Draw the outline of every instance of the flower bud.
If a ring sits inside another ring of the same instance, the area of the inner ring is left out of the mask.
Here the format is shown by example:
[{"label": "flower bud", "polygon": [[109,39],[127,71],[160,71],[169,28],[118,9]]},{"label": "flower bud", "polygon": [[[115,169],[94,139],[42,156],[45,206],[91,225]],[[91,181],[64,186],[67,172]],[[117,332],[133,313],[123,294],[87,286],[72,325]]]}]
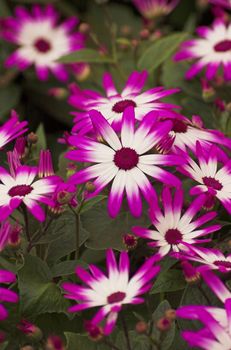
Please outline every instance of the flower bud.
[{"label": "flower bud", "polygon": [[48,95],[49,95],[57,99],[61,100],[66,98],[68,94],[68,93],[67,89],[66,89],[62,87],[53,87],[55,88],[50,88],[48,91]]},{"label": "flower bud", "polygon": [[90,338],[94,341],[98,341],[102,339],[104,335],[103,333],[103,329],[100,327],[96,325],[95,325],[90,321],[85,321],[84,326],[86,330],[87,331]]},{"label": "flower bud", "polygon": [[137,246],[138,238],[131,234],[124,234],[123,237],[123,242],[127,249],[133,249]]},{"label": "flower bud", "polygon": [[84,33],[82,34],[86,34],[89,33],[90,29],[90,25],[87,23],[84,22],[80,24],[79,27],[79,32]]},{"label": "flower bud", "polygon": [[38,137],[34,132],[30,132],[32,133],[29,133],[27,137],[27,141],[32,144],[36,144],[38,141]]},{"label": "flower bud", "polygon": [[148,324],[144,321],[140,321],[136,324],[135,328],[136,332],[140,334],[145,334],[148,330]]},{"label": "flower bud", "polygon": [[67,178],[68,178],[74,174],[77,170],[77,165],[75,163],[71,162],[69,162],[67,166]]},{"label": "flower bud", "polygon": [[193,284],[197,283],[200,279],[200,274],[196,268],[187,261],[185,260],[181,262],[181,264],[183,271],[186,282]]},{"label": "flower bud", "polygon": [[90,65],[89,65],[85,63],[86,64],[81,64],[81,66],[79,66],[77,72],[75,72],[75,76],[77,81],[82,82],[86,80],[89,76],[91,72],[91,70]]},{"label": "flower bud", "polygon": [[67,204],[69,203],[73,196],[73,194],[67,191],[63,190],[57,193],[57,202],[62,205]]},{"label": "flower bud", "polygon": [[165,317],[171,321],[175,320],[176,318],[176,311],[173,309],[168,309],[170,310],[166,310],[165,313]]},{"label": "flower bud", "polygon": [[150,35],[150,31],[146,28],[145,28],[141,30],[139,34],[140,38],[143,40],[144,40],[148,39]]},{"label": "flower bud", "polygon": [[93,193],[95,191],[96,187],[93,182],[89,181],[88,181],[85,186],[86,191],[90,193]]},{"label": "flower bud", "polygon": [[20,246],[21,242],[22,225],[21,227],[19,224],[15,224],[17,225],[12,226],[10,234],[8,241],[8,245],[13,248],[18,248]]},{"label": "flower bud", "polygon": [[157,329],[162,332],[168,331],[171,327],[172,323],[172,321],[165,317],[163,317],[159,319],[156,324]]},{"label": "flower bud", "polygon": [[32,339],[39,340],[37,341],[41,340],[41,339],[43,335],[41,329],[35,325],[26,320],[21,320],[19,324],[18,323],[17,328],[27,336]]},{"label": "flower bud", "polygon": [[216,94],[215,90],[214,89],[209,83],[206,79],[202,78],[201,80],[202,92],[202,97],[205,102],[211,102],[213,101]]},{"label": "flower bud", "polygon": [[64,345],[63,340],[58,336],[53,335],[55,336],[50,336],[47,340],[45,349],[48,350],[64,350],[67,348]]}]

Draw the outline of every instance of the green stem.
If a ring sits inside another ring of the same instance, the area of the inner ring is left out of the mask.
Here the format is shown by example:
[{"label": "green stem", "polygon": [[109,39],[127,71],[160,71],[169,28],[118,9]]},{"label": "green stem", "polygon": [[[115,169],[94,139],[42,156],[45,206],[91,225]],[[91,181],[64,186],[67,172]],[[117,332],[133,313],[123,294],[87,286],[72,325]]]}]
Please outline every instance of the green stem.
[{"label": "green stem", "polygon": [[127,344],[127,350],[132,350],[131,346],[130,341],[128,330],[125,318],[122,312],[121,313],[121,317],[123,328],[124,333],[126,342]]},{"label": "green stem", "polygon": [[31,239],[29,231],[28,213],[27,212],[26,206],[23,205],[22,208],[24,219],[25,227],[25,231],[27,239],[30,245],[31,242]]}]

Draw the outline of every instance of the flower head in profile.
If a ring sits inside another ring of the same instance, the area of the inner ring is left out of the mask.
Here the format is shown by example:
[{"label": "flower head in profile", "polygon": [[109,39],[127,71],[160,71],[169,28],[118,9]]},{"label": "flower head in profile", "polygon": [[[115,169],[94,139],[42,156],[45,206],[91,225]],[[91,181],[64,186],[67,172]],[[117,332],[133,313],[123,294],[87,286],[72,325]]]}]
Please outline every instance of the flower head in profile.
[{"label": "flower head in profile", "polygon": [[216,212],[207,213],[192,220],[198,213],[202,207],[206,199],[204,195],[201,196],[194,200],[188,208],[187,208],[183,214],[184,194],[182,189],[177,189],[174,197],[171,195],[171,191],[168,187],[164,187],[162,194],[163,212],[157,203],[152,204],[149,212],[152,224],[155,229],[148,229],[140,227],[134,227],[133,230],[136,235],[151,240],[149,245],[153,247],[158,247],[160,255],[164,256],[171,251],[176,252],[183,250],[187,250],[187,247],[184,243],[191,245],[197,244],[210,241],[202,239],[200,238],[220,229],[220,225],[214,225],[202,228],[200,227],[216,217]]},{"label": "flower head in profile", "polygon": [[91,111],[90,114],[97,133],[103,140],[103,142],[98,142],[88,137],[80,136],[71,136],[68,143],[78,148],[75,150],[71,150],[67,153],[66,157],[72,160],[95,164],[79,171],[70,177],[69,182],[76,184],[85,183],[95,178],[93,184],[96,190],[88,195],[93,197],[99,193],[113,180],[108,203],[109,214],[114,217],[119,213],[122,203],[124,193],[126,193],[129,207],[132,215],[139,217],[142,212],[141,192],[147,202],[149,202],[156,199],[156,192],[146,175],[171,186],[178,187],[181,185],[180,180],[174,175],[159,166],[172,166],[183,163],[184,159],[176,155],[153,154],[153,148],[169,130],[170,125],[168,121],[159,126],[155,124],[154,129],[153,112],[147,114],[136,130],[135,125],[135,120],[134,109],[131,107],[126,109],[123,116],[121,136],[120,138],[103,116],[98,111]]},{"label": "flower head in profile", "polygon": [[179,0],[132,0],[132,1],[137,8],[138,10],[145,19],[151,19],[162,16],[165,16],[172,12],[172,11],[176,6],[179,2]]},{"label": "flower head in profile", "polygon": [[[8,289],[4,286],[1,285],[0,290],[0,320],[3,320],[7,318],[8,316],[8,312],[4,304],[2,303],[8,302],[13,303],[17,303],[18,301],[18,295],[13,291]],[[0,284],[8,284],[12,283],[16,281],[16,277],[15,274],[9,271],[5,270],[0,270]]]},{"label": "flower head in profile", "polygon": [[224,77],[227,80],[231,80],[231,24],[227,25],[221,20],[217,19],[211,27],[199,27],[197,31],[199,38],[190,40],[183,43],[179,52],[175,56],[175,60],[178,61],[189,59],[193,59],[197,60],[186,73],[186,78],[191,79],[201,71],[205,68],[206,70],[206,77],[209,81],[213,79],[217,73],[219,68],[223,67]]},{"label": "flower head in profile", "polygon": [[13,112],[12,110],[10,118],[1,126],[0,127],[0,149],[1,149],[7,144],[13,140],[17,138],[23,134],[28,130],[27,127],[27,121],[24,121],[20,122],[17,114],[14,110]]},{"label": "flower head in profile", "polygon": [[206,193],[207,199],[206,207],[212,207],[214,204],[214,199],[218,199],[230,214],[231,212],[231,161],[229,158],[224,165],[219,161],[219,150],[216,145],[212,145],[208,150],[203,149],[203,148],[199,142],[197,142],[196,149],[196,153],[197,161],[195,161],[191,158],[185,153],[185,159],[188,161],[181,167],[178,169],[185,174],[199,183],[199,185],[192,187],[190,191],[190,195],[199,195],[202,193]]},{"label": "flower head in profile", "polygon": [[56,62],[59,58],[75,50],[83,49],[85,40],[84,35],[78,32],[73,32],[78,20],[74,17],[70,18],[58,25],[59,15],[50,4],[43,8],[38,5],[33,5],[31,13],[25,8],[19,6],[15,8],[15,16],[1,20],[1,28],[0,35],[6,40],[14,44],[18,47],[6,60],[6,67],[16,66],[20,70],[24,70],[34,64],[37,75],[40,80],[46,80],[50,71],[60,80],[67,80],[68,76],[66,65]]},{"label": "flower head in profile", "polygon": [[187,245],[189,249],[186,253],[181,254],[183,255],[178,255],[175,257],[185,259],[197,262],[203,265],[203,269],[217,270],[221,272],[222,273],[227,273],[231,271],[231,254],[228,254],[226,257],[220,250],[216,249],[208,248],[191,246]]},{"label": "flower head in profile", "polygon": [[39,202],[49,205],[52,205],[51,195],[54,191],[59,181],[59,177],[55,176],[46,177],[42,179],[36,180],[35,179],[38,172],[37,168],[24,165],[20,165],[22,166],[18,166],[14,175],[9,173],[2,167],[0,167],[0,216],[1,220],[5,220],[12,212],[22,204],[24,204],[27,208],[37,220],[41,221],[45,221],[45,213],[38,203]]},{"label": "flower head in profile", "polygon": [[71,282],[63,282],[62,287],[66,292],[65,298],[78,301],[79,303],[69,308],[69,312],[76,312],[94,307],[100,307],[100,308],[91,321],[91,324],[96,325],[100,324],[105,319],[104,332],[106,335],[111,333],[115,325],[119,313],[124,305],[129,304],[139,304],[144,302],[144,299],[140,296],[151,288],[153,278],[158,274],[160,267],[154,265],[157,257],[152,257],[146,260],[146,261],[131,278],[130,275],[130,267],[129,258],[127,252],[122,252],[120,255],[119,264],[117,264],[115,256],[112,250],[110,249],[106,252],[107,270],[106,276],[98,267],[91,265],[89,267],[90,273],[80,267],[76,267],[76,275],[82,280],[86,286],[78,285]]},{"label": "flower head in profile", "polygon": [[161,99],[179,91],[179,89],[174,89],[166,90],[162,87],[156,87],[146,91],[142,92],[141,91],[147,79],[147,72],[145,71],[139,73],[135,71],[129,76],[124,88],[120,94],[115,87],[112,77],[109,73],[105,73],[103,79],[103,85],[107,96],[103,96],[97,92],[89,90],[82,90],[75,84],[71,85],[70,92],[69,103],[80,111],[71,113],[75,116],[74,123],[73,132],[85,134],[93,131],[92,123],[88,112],[93,109],[101,112],[104,117],[115,130],[120,130],[121,128],[122,116],[125,109],[130,106],[135,108],[135,116],[136,120],[141,121],[146,114],[151,111],[155,111],[157,116],[175,116],[176,113],[171,110],[174,108],[178,108],[180,107],[168,103],[162,102]]},{"label": "flower head in profile", "polygon": [[231,293],[219,278],[210,271],[201,271],[201,275],[206,283],[220,300],[224,304],[223,308],[199,305],[182,306],[177,311],[177,317],[193,320],[199,320],[203,324],[203,328],[198,331],[183,331],[182,335],[189,345],[193,347],[197,347],[204,350],[230,350],[231,338],[231,320],[230,316],[231,312]]}]

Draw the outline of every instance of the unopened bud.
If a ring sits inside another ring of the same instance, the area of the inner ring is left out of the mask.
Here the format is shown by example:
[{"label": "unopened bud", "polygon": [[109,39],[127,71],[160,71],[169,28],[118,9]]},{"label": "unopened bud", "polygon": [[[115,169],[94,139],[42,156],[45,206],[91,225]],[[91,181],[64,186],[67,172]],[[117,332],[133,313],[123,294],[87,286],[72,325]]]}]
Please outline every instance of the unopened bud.
[{"label": "unopened bud", "polygon": [[47,341],[45,349],[48,350],[64,350],[66,349],[62,340],[59,336],[50,336],[47,340]]},{"label": "unopened bud", "polygon": [[175,320],[176,318],[176,311],[173,309],[168,309],[170,310],[166,310],[165,313],[165,317],[171,321]]},{"label": "unopened bud", "polygon": [[58,99],[61,100],[67,97],[68,93],[68,90],[64,88],[60,87],[53,87],[55,88],[50,88],[48,92],[48,96],[49,95]]},{"label": "unopened bud", "polygon": [[57,202],[62,205],[67,204],[69,203],[73,196],[74,195],[68,192],[63,190],[64,191],[60,191],[57,195]]},{"label": "unopened bud", "polygon": [[150,35],[150,31],[146,28],[145,28],[141,30],[139,34],[140,38],[143,40],[144,40],[148,39]]},{"label": "unopened bud", "polygon": [[159,319],[156,324],[157,329],[162,332],[168,331],[171,327],[172,323],[172,321],[165,317],[163,317]]},{"label": "unopened bud", "polygon": [[199,282],[201,277],[200,278],[200,274],[196,268],[187,261],[185,260],[181,262],[181,264],[183,271],[186,282],[190,284],[194,284]]},{"label": "unopened bud", "polygon": [[36,144],[38,141],[38,137],[34,132],[30,132],[32,133],[29,133],[27,137],[27,141],[32,144]]},{"label": "unopened bud", "polygon": [[22,321],[18,324],[17,328],[22,332],[28,337],[32,339],[39,340],[37,341],[41,340],[41,339],[43,335],[41,329],[35,325],[30,322],[26,320],[20,320]]},{"label": "unopened bud", "polygon": [[123,237],[123,242],[127,249],[133,249],[137,246],[138,238],[131,234],[124,234]]},{"label": "unopened bud", "polygon": [[128,36],[132,33],[132,29],[131,26],[125,25],[123,25],[120,30],[121,32],[124,36]]},{"label": "unopened bud", "polygon": [[86,64],[82,64],[80,69],[78,69],[78,70],[75,74],[76,80],[80,82],[82,82],[86,80],[89,76],[91,72],[91,70],[90,65]]},{"label": "unopened bud", "polygon": [[66,171],[67,169],[67,177],[69,177],[73,175],[75,172],[76,174],[77,169],[77,165],[75,163],[71,162],[69,163],[68,163],[67,167]]},{"label": "unopened bud", "polygon": [[139,41],[136,39],[132,39],[134,40],[131,40],[132,47],[135,48],[139,45]]},{"label": "unopened bud", "polygon": [[207,79],[203,78],[201,80],[202,93],[202,97],[205,102],[211,102],[213,101],[216,94],[215,90],[214,89],[210,84]]},{"label": "unopened bud", "polygon": [[90,25],[87,23],[84,22],[80,24],[79,27],[79,32],[84,33],[82,34],[86,34],[89,33],[90,29]]},{"label": "unopened bud", "polygon": [[89,193],[93,193],[95,191],[96,187],[93,182],[90,182],[90,181],[86,183],[85,188]]},{"label": "unopened bud", "polygon": [[8,245],[13,248],[17,248],[19,247],[21,243],[21,239],[22,227],[19,225],[17,224],[13,226],[9,236]]},{"label": "unopened bud", "polygon": [[90,321],[85,321],[84,326],[86,330],[87,331],[90,338],[94,341],[98,341],[102,339],[104,335],[102,327],[95,325]]},{"label": "unopened bud", "polygon": [[136,325],[135,328],[136,332],[140,334],[144,334],[146,333],[148,329],[148,325],[147,323],[143,321],[139,321]]}]

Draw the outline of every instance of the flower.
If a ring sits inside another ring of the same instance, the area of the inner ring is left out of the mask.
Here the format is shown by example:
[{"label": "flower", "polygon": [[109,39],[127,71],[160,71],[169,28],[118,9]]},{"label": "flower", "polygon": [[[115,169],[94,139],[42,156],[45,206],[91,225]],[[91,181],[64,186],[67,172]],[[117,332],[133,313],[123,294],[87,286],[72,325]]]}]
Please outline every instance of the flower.
[{"label": "flower", "polygon": [[1,223],[0,230],[0,251],[2,251],[8,243],[12,232],[12,228],[9,222],[7,221],[5,221]]},{"label": "flower", "polygon": [[52,205],[53,203],[50,197],[54,191],[60,179],[56,176],[52,176],[48,177],[35,181],[34,180],[36,176],[38,171],[36,167],[32,167],[24,165],[17,168],[15,176],[10,174],[2,167],[0,167],[0,216],[1,220],[5,220],[11,213],[23,203],[37,220],[41,221],[45,221],[45,214],[42,208],[38,204],[37,202],[46,203],[44,204]]},{"label": "flower", "polygon": [[160,99],[170,95],[179,91],[179,89],[164,90],[163,87],[155,87],[140,94],[147,78],[147,72],[145,71],[140,73],[135,71],[129,76],[124,88],[121,93],[118,92],[113,82],[112,77],[109,73],[105,73],[103,77],[103,85],[106,93],[106,97],[94,91],[88,90],[82,90],[75,84],[71,84],[70,91],[69,103],[80,111],[71,113],[75,116],[73,131],[84,134],[94,131],[88,111],[94,109],[102,113],[115,130],[120,130],[121,126],[123,112],[127,107],[131,106],[135,108],[135,119],[141,121],[146,114],[151,111],[156,111],[156,115],[171,116],[177,114],[171,109],[180,107],[167,103],[161,102]]},{"label": "flower", "polygon": [[26,8],[18,6],[15,9],[15,17],[6,18],[1,21],[1,34],[4,39],[17,45],[18,47],[7,59],[5,63],[7,67],[16,66],[20,70],[24,70],[34,64],[37,75],[40,80],[47,80],[50,69],[55,76],[57,79],[65,81],[68,77],[68,73],[65,65],[57,62],[59,58],[73,51],[81,49],[84,47],[85,36],[78,32],[72,32],[79,21],[74,17],[69,18],[61,24],[58,24],[59,15],[50,4],[43,8],[38,5],[34,5],[30,14]]},{"label": "flower", "polygon": [[184,331],[182,334],[183,338],[187,341],[190,346],[195,346],[205,350],[229,350],[231,342],[231,321],[230,317],[231,305],[231,293],[221,281],[221,280],[210,271],[203,271],[201,274],[207,284],[224,304],[224,308],[198,305],[194,306],[186,306],[180,307],[177,311],[177,316],[183,318],[198,320],[204,325],[204,328],[196,332],[190,331]]},{"label": "flower", "polygon": [[210,2],[211,3],[215,5],[225,7],[223,8],[231,9],[231,1],[229,0],[209,0]]},{"label": "flower", "polygon": [[40,153],[38,167],[38,174],[39,178],[41,178],[49,176],[54,175],[54,170],[53,165],[52,158],[50,150],[41,150]]},{"label": "flower", "polygon": [[152,19],[161,16],[168,15],[176,6],[179,2],[179,0],[133,0],[134,5],[136,6],[138,10],[144,18],[148,19]]},{"label": "flower", "polygon": [[14,111],[12,111],[9,120],[4,123],[0,128],[0,149],[2,149],[5,145],[18,137],[23,134],[27,131],[27,125],[28,123],[26,121],[20,122],[17,113]]},{"label": "flower", "polygon": [[205,269],[218,270],[223,273],[226,273],[231,271],[231,254],[225,256],[220,250],[216,249],[209,248],[188,246],[189,250],[187,253],[183,253],[182,258],[185,259],[198,262],[201,264],[205,265],[204,267]]},{"label": "flower", "polygon": [[106,251],[107,275],[103,274],[96,266],[92,265],[89,266],[90,273],[79,267],[76,268],[76,274],[88,287],[78,285],[70,282],[63,282],[62,287],[67,293],[64,297],[74,300],[79,301],[79,304],[70,307],[69,312],[76,312],[90,308],[100,306],[100,308],[91,321],[91,323],[97,325],[106,318],[106,322],[104,328],[104,334],[110,334],[114,327],[119,313],[125,304],[139,304],[144,302],[144,299],[139,296],[143,294],[149,290],[152,285],[151,280],[158,274],[160,267],[154,265],[156,257],[152,257],[146,260],[146,261],[130,279],[129,272],[130,268],[129,259],[127,252],[121,252],[119,261],[119,265],[117,265],[115,256],[112,250],[110,249]]},{"label": "flower", "polygon": [[69,142],[79,149],[69,151],[66,156],[72,160],[97,164],[79,171],[70,177],[70,183],[78,184],[86,182],[93,178],[97,178],[93,183],[97,189],[88,195],[92,197],[96,195],[100,192],[113,180],[109,197],[108,206],[109,213],[111,217],[115,217],[119,213],[125,191],[131,213],[138,218],[142,212],[142,205],[140,191],[148,202],[156,198],[156,193],[153,187],[145,175],[146,174],[162,182],[172,186],[180,186],[181,182],[177,177],[159,167],[161,165],[169,166],[184,163],[183,158],[173,155],[169,155],[153,154],[151,150],[169,130],[169,122],[163,123],[160,127],[156,125],[154,130],[153,116],[153,112],[148,113],[135,131],[135,121],[134,108],[130,107],[125,110],[122,123],[121,141],[113,129],[103,116],[98,111],[90,111],[92,121],[97,131],[107,144],[95,141],[88,137],[80,136],[70,136]]},{"label": "flower", "polygon": [[[2,303],[4,302],[17,303],[18,301],[18,296],[15,292],[8,289],[2,286],[0,288],[0,320],[3,320],[7,318],[8,317],[8,313],[5,307]],[[9,284],[15,282],[16,278],[15,274],[9,271],[5,270],[0,270],[0,283],[7,284]]]},{"label": "flower", "polygon": [[[196,148],[196,142],[199,141],[205,150],[206,149],[210,148],[211,144],[215,143],[218,145],[224,146],[231,149],[231,140],[228,138],[221,132],[217,130],[207,129],[203,127],[203,123],[202,119],[198,116],[193,115],[191,122],[188,118],[182,116],[173,118],[171,119],[172,127],[168,135],[164,138],[163,138],[158,146],[158,150],[165,152],[171,152],[178,153],[179,148],[185,151],[188,149],[190,149],[195,152]],[[161,118],[165,120],[169,118]]]},{"label": "flower", "polygon": [[171,196],[171,192],[168,187],[164,187],[162,194],[162,201],[164,210],[163,214],[157,203],[153,203],[149,211],[151,222],[155,229],[153,230],[140,227],[133,227],[133,232],[138,236],[152,240],[153,241],[148,245],[159,248],[159,254],[163,257],[171,251],[176,252],[183,250],[188,250],[184,243],[188,243],[190,245],[201,243],[209,241],[207,238],[206,240],[196,239],[206,235],[207,235],[220,229],[220,225],[214,225],[204,228],[197,229],[207,222],[215,218],[217,214],[214,212],[206,213],[193,221],[193,218],[202,207],[206,198],[204,195],[200,196],[193,201],[183,214],[182,213],[184,195],[182,189],[177,189],[175,196]]},{"label": "flower", "polygon": [[197,141],[196,148],[196,155],[199,162],[196,162],[185,153],[185,159],[188,161],[178,169],[185,174],[199,183],[199,185],[193,187],[190,191],[190,195],[198,195],[202,193],[206,193],[208,201],[212,206],[214,198],[219,199],[222,204],[230,214],[231,212],[231,175],[230,177],[231,169],[231,161],[229,158],[225,165],[218,170],[219,160],[218,161],[219,153],[219,149],[214,145],[211,146],[209,150],[204,150],[200,143]]},{"label": "flower", "polygon": [[211,81],[215,76],[219,68],[219,67],[223,67],[224,75],[225,80],[231,80],[231,58],[230,54],[231,46],[231,23],[227,26],[221,19],[217,19],[211,27],[198,27],[197,32],[200,38],[190,40],[183,43],[179,52],[175,56],[175,60],[178,61],[188,59],[198,59],[186,73],[186,79],[192,79],[196,75],[204,68],[206,68],[206,78]]}]

